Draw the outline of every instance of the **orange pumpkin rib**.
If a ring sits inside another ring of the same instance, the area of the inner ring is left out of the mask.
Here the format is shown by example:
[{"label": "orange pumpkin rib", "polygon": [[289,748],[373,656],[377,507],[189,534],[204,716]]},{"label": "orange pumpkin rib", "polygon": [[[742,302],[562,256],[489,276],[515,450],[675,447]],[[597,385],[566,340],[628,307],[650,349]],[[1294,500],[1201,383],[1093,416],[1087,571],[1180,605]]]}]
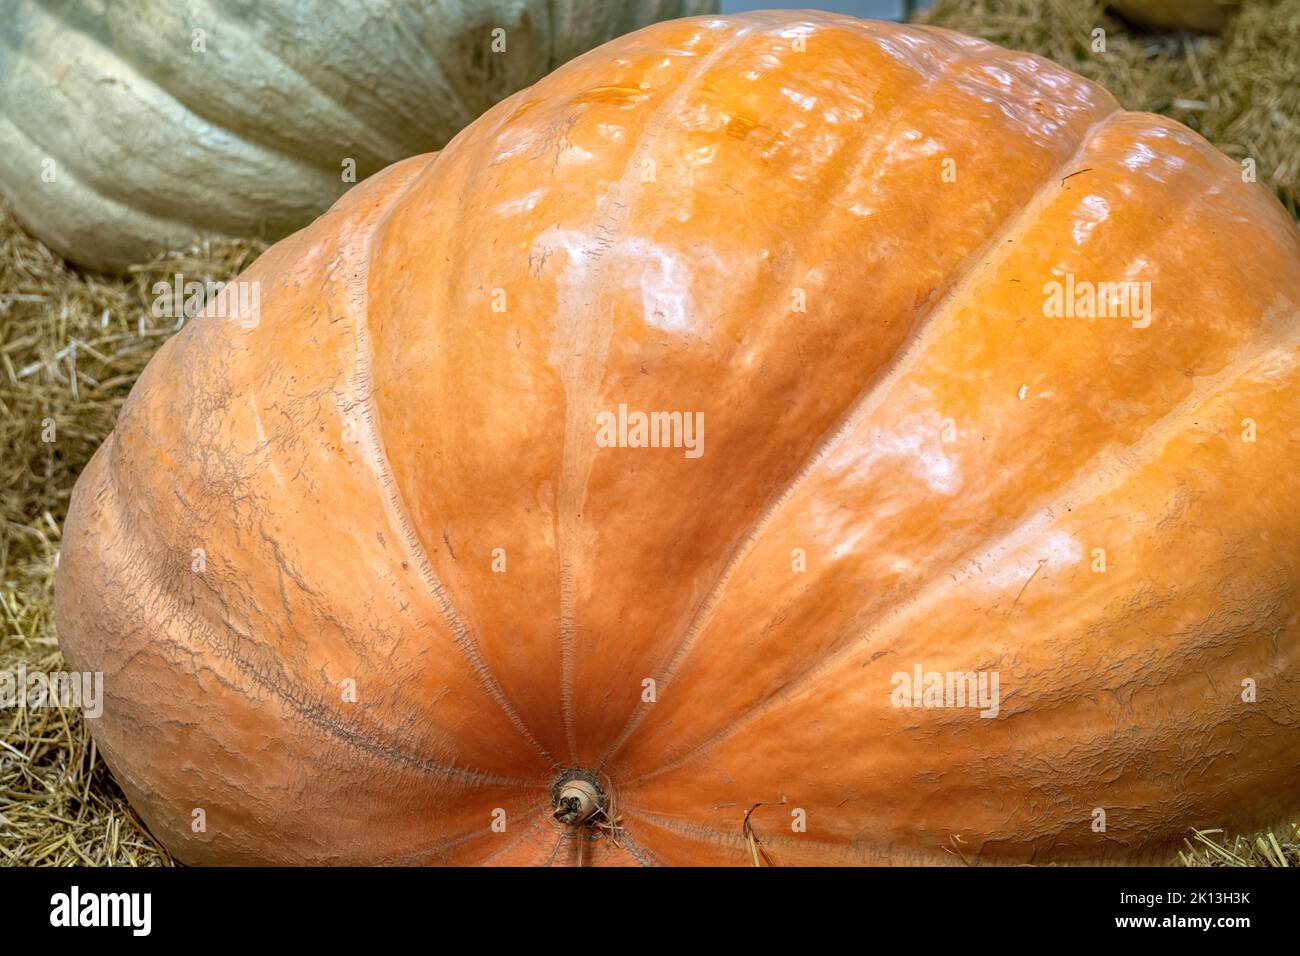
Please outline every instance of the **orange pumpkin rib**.
[{"label": "orange pumpkin rib", "polygon": [[[355,247],[343,250],[343,256],[359,264],[356,272],[349,277],[347,295],[356,337],[356,359],[352,388],[362,409],[360,420],[364,427],[369,460],[384,492],[384,504],[390,523],[400,529],[402,541],[425,587],[436,603],[448,627],[455,635],[457,645],[470,665],[477,679],[523,737],[550,764],[555,759],[535,738],[509,701],[491,671],[484,662],[476,636],[458,612],[430,563],[429,558],[412,526],[409,510],[396,483],[376,418],[372,367],[373,363],[367,320],[368,305],[367,286],[374,233],[384,224],[382,216],[374,229],[363,234]],[[429,175],[436,171],[436,159],[430,158],[408,177],[395,195],[388,199],[388,210],[398,203],[420,175]]]},{"label": "orange pumpkin rib", "polygon": [[[611,259],[603,257],[584,286],[595,292],[574,302],[560,301],[560,308],[589,309],[594,321],[587,322],[567,350],[561,370],[565,385],[565,422],[558,496],[560,553],[568,556],[582,547],[579,521],[597,447],[590,440],[590,424],[601,406],[598,399],[600,363],[614,329],[595,317],[601,312],[600,291],[606,284]],[[643,120],[636,146],[625,167],[602,198],[593,217],[592,232],[599,236],[619,235],[627,230],[638,177],[643,173],[638,166],[652,144],[710,68],[741,43],[753,27],[741,27],[702,56],[697,54],[697,62]],[[561,704],[569,757],[574,763],[581,763],[574,723],[574,619],[577,615],[575,585],[569,565],[562,559],[560,589]]]}]

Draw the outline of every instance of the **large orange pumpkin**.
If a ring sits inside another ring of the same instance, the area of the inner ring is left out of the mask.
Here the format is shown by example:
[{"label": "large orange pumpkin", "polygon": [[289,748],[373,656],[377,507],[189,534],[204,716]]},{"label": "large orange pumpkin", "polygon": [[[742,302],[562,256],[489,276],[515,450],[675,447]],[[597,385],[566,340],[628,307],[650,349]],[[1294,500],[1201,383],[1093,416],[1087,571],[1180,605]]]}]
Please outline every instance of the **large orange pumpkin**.
[{"label": "large orange pumpkin", "polygon": [[[765,851],[776,864],[1160,860],[1191,826],[1268,826],[1295,812],[1300,791],[1300,476],[1300,241],[1277,201],[1194,133],[1161,117],[1123,112],[1105,91],[1043,60],[947,32],[806,13],[662,23],[606,45],[494,108],[439,154],[409,159],[362,183],[312,226],[273,247],[243,277],[261,309],[193,321],[153,360],[75,491],[60,568],[57,622],[70,666],[105,672],[106,710],[91,728],[114,774],[154,833],[185,862],[741,864]],[[639,413],[653,413],[660,447],[640,447]]]}]

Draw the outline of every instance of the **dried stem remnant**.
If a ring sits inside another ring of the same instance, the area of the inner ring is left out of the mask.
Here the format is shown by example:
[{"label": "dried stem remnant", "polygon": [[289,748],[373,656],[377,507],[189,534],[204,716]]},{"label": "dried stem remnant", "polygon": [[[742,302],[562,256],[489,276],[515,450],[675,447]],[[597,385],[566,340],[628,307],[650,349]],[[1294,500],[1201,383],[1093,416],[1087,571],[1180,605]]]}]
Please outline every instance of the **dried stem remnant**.
[{"label": "dried stem remnant", "polygon": [[555,818],[568,826],[577,826],[586,822],[601,806],[601,795],[593,784],[584,779],[575,779],[562,784],[555,802]]}]

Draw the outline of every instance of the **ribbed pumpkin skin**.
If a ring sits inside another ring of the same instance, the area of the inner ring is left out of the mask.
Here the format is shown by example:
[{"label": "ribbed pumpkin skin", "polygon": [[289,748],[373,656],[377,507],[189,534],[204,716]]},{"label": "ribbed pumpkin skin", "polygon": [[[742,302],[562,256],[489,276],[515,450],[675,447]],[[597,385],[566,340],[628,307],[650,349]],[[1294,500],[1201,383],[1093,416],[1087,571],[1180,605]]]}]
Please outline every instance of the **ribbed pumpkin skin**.
[{"label": "ribbed pumpkin skin", "polygon": [[[1278,202],[1195,134],[1161,117],[1120,112],[1109,94],[1045,61],[943,31],[801,13],[663,23],[612,43],[495,107],[440,154],[406,160],[352,190],[324,218],[268,251],[243,278],[263,286],[258,327],[205,316],[173,337],[150,365],[75,492],[59,570],[57,622],[70,666],[105,672],[106,712],[91,728],[116,777],[151,828],[182,860],[193,862],[745,864],[744,811],[779,864],[958,862],[1115,862],[1163,860],[1191,826],[1268,826],[1295,812],[1300,783],[1298,364],[1300,241]],[[548,789],[560,767],[602,768],[624,817],[622,843],[565,839],[551,826]],[[1069,272],[1082,281],[1151,281],[1152,322],[1044,316],[1044,284]],[[597,446],[597,412],[628,409],[704,412],[705,451]],[[996,670],[1001,710],[893,707],[894,674]],[[193,548],[205,548],[206,573],[191,572]]]},{"label": "ribbed pumpkin skin", "polygon": [[[7,0],[0,22],[0,191],[29,231],[76,264],[116,271],[203,236],[279,238],[313,220],[346,190],[343,161],[354,160],[355,181],[405,157],[440,148],[458,131],[499,100],[539,79],[557,65],[614,37],[660,19],[715,11],[717,0],[476,0],[462,4],[416,0],[297,0],[281,3],[243,0]],[[505,52],[491,52],[495,28],[505,30]],[[43,180],[46,159],[56,163],[56,181]]]}]

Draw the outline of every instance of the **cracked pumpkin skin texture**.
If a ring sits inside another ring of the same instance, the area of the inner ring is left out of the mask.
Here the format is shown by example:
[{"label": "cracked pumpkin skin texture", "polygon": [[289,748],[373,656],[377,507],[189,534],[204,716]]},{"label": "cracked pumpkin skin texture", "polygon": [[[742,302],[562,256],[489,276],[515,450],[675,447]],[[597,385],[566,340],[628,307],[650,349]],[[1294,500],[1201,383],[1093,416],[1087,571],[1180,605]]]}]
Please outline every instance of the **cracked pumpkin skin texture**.
[{"label": "cracked pumpkin skin texture", "polygon": [[[73,494],[57,586],[58,629],[70,668],[105,672],[105,711],[90,729],[133,806],[177,858],[190,863],[745,864],[744,811],[778,864],[958,863],[949,847],[980,863],[1162,861],[1193,825],[1245,830],[1287,819],[1300,792],[1300,627],[1297,623],[1300,241],[1278,202],[1194,133],[1161,117],[1123,112],[1105,91],[1043,60],[947,32],[809,13],[662,23],[608,44],[498,105],[438,154],[407,159],[355,187],[315,224],[272,247],[241,279],[261,284],[258,323],[208,313],[172,337],[149,366]],[[548,789],[565,766],[607,773],[623,823],[621,839],[555,828]],[[704,451],[597,446],[597,413],[630,410],[704,412]],[[1077,282],[1150,281],[1150,320],[1046,317],[1044,285],[1071,273]],[[994,718],[970,707],[894,707],[895,673],[996,671],[1001,695]]]}]

